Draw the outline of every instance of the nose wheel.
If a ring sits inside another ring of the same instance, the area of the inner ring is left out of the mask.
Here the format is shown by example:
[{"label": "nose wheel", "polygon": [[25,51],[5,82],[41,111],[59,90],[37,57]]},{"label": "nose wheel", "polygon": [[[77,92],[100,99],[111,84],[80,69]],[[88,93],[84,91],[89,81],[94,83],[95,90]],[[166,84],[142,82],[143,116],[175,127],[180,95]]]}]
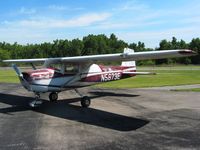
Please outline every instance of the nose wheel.
[{"label": "nose wheel", "polygon": [[40,94],[39,93],[35,93],[35,100],[29,103],[29,106],[33,108],[37,108],[38,107],[43,103],[41,99],[40,101]]},{"label": "nose wheel", "polygon": [[89,97],[87,96],[85,96],[81,98],[81,106],[85,108],[88,108],[90,105],[91,101]]},{"label": "nose wheel", "polygon": [[58,94],[55,92],[53,92],[49,94],[49,100],[52,102],[56,102],[58,99]]}]

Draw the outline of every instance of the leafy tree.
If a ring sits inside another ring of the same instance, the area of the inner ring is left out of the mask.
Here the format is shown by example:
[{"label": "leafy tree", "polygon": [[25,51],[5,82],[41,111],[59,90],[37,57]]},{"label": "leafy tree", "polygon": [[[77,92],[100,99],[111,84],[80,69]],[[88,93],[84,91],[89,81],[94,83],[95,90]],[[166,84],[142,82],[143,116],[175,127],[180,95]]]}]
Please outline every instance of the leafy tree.
[{"label": "leafy tree", "polygon": [[130,45],[129,43],[129,48],[130,48],[134,50],[138,49],[137,48],[137,44],[135,43],[131,43]]},{"label": "leafy tree", "polygon": [[200,64],[200,39],[198,38],[194,39],[193,38],[189,45],[189,48],[197,52],[199,54],[197,55],[193,57],[192,56],[191,62],[194,64]]},{"label": "leafy tree", "polygon": [[72,39],[71,45],[71,49],[72,55],[70,56],[77,56],[81,55],[82,50],[83,52],[84,45],[82,41],[78,39],[74,39],[73,41]]},{"label": "leafy tree", "polygon": [[0,50],[0,65],[2,66],[6,66],[6,64],[1,62],[3,61],[1,60],[5,60],[10,58],[10,53],[8,51],[1,49]]},{"label": "leafy tree", "polygon": [[[105,34],[95,35],[91,34],[89,35],[82,38],[84,39],[72,39],[74,40],[60,39],[55,40],[52,42],[46,42],[39,44],[33,44],[21,45],[16,42],[12,44],[4,42],[0,42],[0,59],[13,59],[34,58],[38,58],[63,57],[70,56],[87,55],[98,54],[113,53],[117,53],[122,52],[125,47],[131,48],[139,52],[153,50],[153,49],[146,48],[144,43],[140,41],[135,43],[135,42],[128,44],[122,40],[118,39],[116,35],[112,33],[108,38]],[[156,60],[138,61],[137,64],[142,65],[151,65],[155,63],[158,64],[167,64],[176,63],[187,64],[191,63],[196,64],[200,64],[200,38],[194,38],[191,42],[187,43],[183,40],[177,41],[176,37],[172,37],[171,41],[168,41],[165,39],[161,41],[157,50],[174,49],[191,49],[196,51],[199,55],[192,57],[180,58],[166,59]],[[1,63],[0,65],[6,65]]]},{"label": "leafy tree", "polygon": [[88,36],[83,38],[84,47],[82,55],[87,55],[98,54],[97,51],[98,47],[98,43],[96,37],[94,35],[90,35]]}]

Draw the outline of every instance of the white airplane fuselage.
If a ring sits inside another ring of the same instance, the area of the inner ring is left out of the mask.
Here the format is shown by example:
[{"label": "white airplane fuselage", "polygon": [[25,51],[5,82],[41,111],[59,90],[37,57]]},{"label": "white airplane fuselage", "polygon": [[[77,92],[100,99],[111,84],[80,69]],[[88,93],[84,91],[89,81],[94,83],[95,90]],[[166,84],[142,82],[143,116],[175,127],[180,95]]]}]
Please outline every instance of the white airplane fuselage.
[{"label": "white airplane fuselage", "polygon": [[58,70],[54,68],[48,68],[40,69],[24,72],[22,72],[24,80],[20,80],[22,84],[26,89],[30,91],[42,93],[45,92],[59,92],[65,90],[71,89],[88,86],[91,85],[103,82],[113,81],[114,80],[118,80],[129,77],[134,76],[132,75],[123,74],[126,72],[135,72],[136,68],[133,66],[129,67],[121,66],[105,66],[94,64],[92,64],[86,69],[85,69],[82,73],[80,68],[77,72],[65,72]]}]

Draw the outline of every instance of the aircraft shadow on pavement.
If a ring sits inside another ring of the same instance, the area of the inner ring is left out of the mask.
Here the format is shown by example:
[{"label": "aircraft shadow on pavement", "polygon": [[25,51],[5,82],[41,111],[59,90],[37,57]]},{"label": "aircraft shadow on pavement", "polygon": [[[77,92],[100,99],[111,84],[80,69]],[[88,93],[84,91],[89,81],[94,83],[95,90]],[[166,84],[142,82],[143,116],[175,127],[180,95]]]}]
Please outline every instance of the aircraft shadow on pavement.
[{"label": "aircraft shadow on pavement", "polygon": [[125,116],[105,111],[92,108],[83,108],[80,106],[73,105],[72,103],[79,102],[79,99],[77,98],[72,99],[60,100],[54,103],[50,102],[46,100],[43,100],[43,104],[39,107],[35,109],[33,109],[27,104],[34,98],[30,97],[20,96],[17,95],[3,94],[0,93],[0,103],[4,103],[10,105],[12,105],[6,108],[0,108],[0,113],[4,113],[10,115],[15,115],[12,113],[16,112],[32,110],[33,111],[52,116],[79,122],[92,125],[106,128],[121,131],[128,131],[135,130],[144,126],[149,123],[149,121],[142,119]]},{"label": "aircraft shadow on pavement", "polygon": [[88,92],[93,95],[94,98],[108,96],[123,97],[136,97],[140,95],[129,94],[121,93],[108,92],[102,91],[91,91],[93,92]]}]

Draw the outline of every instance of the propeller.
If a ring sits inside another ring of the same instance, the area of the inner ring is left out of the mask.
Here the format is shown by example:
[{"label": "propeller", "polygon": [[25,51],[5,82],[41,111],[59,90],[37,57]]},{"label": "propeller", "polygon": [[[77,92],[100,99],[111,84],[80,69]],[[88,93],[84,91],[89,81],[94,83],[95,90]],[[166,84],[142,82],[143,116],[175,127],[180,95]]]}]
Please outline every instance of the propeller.
[{"label": "propeller", "polygon": [[23,75],[20,70],[17,66],[16,64],[12,64],[13,69],[14,69],[18,76],[23,78]]},{"label": "propeller", "polygon": [[[22,84],[26,89],[30,91],[31,90],[31,86],[30,85],[27,81],[28,80],[24,79],[23,75],[19,68],[18,68],[16,64],[12,64],[12,66],[16,73],[19,77]],[[23,82],[22,83],[22,81],[23,81]]]}]

